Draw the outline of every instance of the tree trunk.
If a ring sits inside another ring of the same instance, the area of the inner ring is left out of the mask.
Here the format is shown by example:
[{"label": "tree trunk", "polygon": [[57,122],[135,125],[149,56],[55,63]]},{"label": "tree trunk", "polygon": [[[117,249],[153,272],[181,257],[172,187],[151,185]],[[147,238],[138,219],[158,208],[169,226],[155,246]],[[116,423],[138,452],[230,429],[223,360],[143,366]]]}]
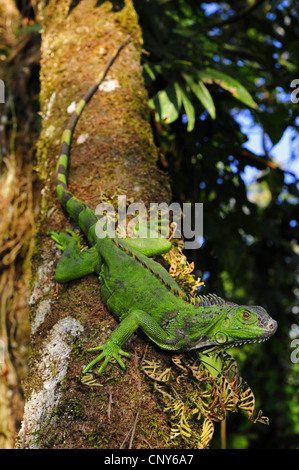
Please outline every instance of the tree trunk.
[{"label": "tree trunk", "polygon": [[[169,431],[161,402],[156,397],[139,367],[147,342],[135,336],[125,345],[132,358],[126,361],[126,370],[122,371],[117,364],[112,364],[93,387],[81,382],[81,371],[92,357],[83,350],[105,340],[117,323],[101,302],[97,277],[91,276],[62,285],[55,283],[54,274],[59,255],[52,240],[46,235],[49,230],[74,229],[72,222],[62,211],[55,192],[55,168],[62,134],[68,118],[66,109],[75,100],[76,104],[102,70],[115,49],[130,35],[133,39],[122,52],[109,72],[107,87],[97,92],[84,111],[77,125],[72,141],[69,177],[70,191],[93,207],[104,200],[114,202],[117,194],[125,194],[128,200],[142,202],[169,202],[170,192],[167,178],[157,167],[158,153],[153,141],[140,62],[141,36],[137,16],[130,0],[121,2],[96,2],[92,0],[86,0],[79,2],[60,1],[38,2],[38,21],[42,26],[41,108],[42,130],[38,145],[37,169],[43,185],[41,211],[33,265],[32,293],[30,298],[32,335],[31,344],[31,358],[26,386],[27,398],[22,426],[18,439],[18,448],[159,448],[175,446],[169,439]],[[159,358],[160,352],[152,351]]]},{"label": "tree trunk", "polygon": [[30,31],[20,33],[23,19],[13,0],[0,0],[0,80],[5,89],[4,100],[0,99],[0,219],[0,449],[13,447],[23,414],[24,400],[23,382],[27,372],[30,333],[29,316],[29,291],[28,286],[31,275],[31,257],[34,244],[35,227],[40,188],[36,188],[33,166],[38,130],[36,110],[39,91],[39,81],[37,72],[40,61],[40,35]]}]

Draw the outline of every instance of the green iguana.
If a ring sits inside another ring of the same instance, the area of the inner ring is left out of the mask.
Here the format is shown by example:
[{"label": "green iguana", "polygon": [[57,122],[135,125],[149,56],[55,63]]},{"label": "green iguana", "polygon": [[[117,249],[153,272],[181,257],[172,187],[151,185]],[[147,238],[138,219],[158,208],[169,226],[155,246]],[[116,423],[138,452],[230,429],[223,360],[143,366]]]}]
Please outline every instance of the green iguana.
[{"label": "green iguana", "polygon": [[97,363],[102,361],[98,371],[99,375],[111,359],[115,358],[121,367],[126,369],[121,356],[130,357],[128,353],[122,350],[122,346],[138,328],[162,349],[172,351],[205,350],[209,348],[221,349],[250,342],[267,340],[276,330],[277,324],[261,306],[240,306],[212,294],[189,299],[163,266],[150,258],[161,252],[160,239],[127,239],[113,238],[108,235],[104,238],[98,238],[96,232],[96,224],[100,222],[94,211],[70,192],[67,185],[67,171],[69,159],[71,137],[77,122],[85,106],[101,84],[124,44],[122,44],[116,53],[108,63],[100,77],[90,88],[78,104],[76,110],[71,116],[63,134],[60,154],[56,169],[56,189],[60,202],[67,212],[80,227],[86,236],[91,248],[81,252],[79,237],[69,230],[65,233],[54,231],[49,233],[63,253],[57,265],[55,279],[61,283],[77,279],[91,273],[96,273],[100,282],[102,299],[111,313],[119,320],[119,324],[104,344],[86,350],[102,352],[83,369],[83,375]]}]

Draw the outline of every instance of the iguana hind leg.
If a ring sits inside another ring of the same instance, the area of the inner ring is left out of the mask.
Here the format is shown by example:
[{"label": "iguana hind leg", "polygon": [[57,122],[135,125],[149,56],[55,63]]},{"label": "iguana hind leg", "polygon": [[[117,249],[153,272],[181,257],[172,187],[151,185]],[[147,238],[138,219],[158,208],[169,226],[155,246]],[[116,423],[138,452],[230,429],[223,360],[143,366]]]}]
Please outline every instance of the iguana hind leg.
[{"label": "iguana hind leg", "polygon": [[157,256],[170,251],[172,244],[167,239],[163,238],[134,238],[130,238],[122,239],[122,242],[130,248],[132,248],[138,252],[148,257]]},{"label": "iguana hind leg", "polygon": [[68,234],[62,232],[54,231],[49,232],[49,234],[56,243],[57,248],[62,250],[63,253],[57,265],[55,275],[55,281],[62,283],[76,279],[78,279],[88,274],[95,273],[99,273],[100,267],[100,259],[95,246],[89,249],[81,252],[80,239],[75,233],[70,230],[67,230]]},{"label": "iguana hind leg", "polygon": [[172,244],[163,234],[166,228],[165,226],[163,229],[163,223],[167,222],[167,228],[169,223],[168,219],[160,219],[157,223],[149,222],[147,223],[143,222],[140,216],[137,216],[138,222],[134,229],[134,237],[122,239],[122,242],[130,248],[132,248],[138,252],[148,257],[152,257],[157,256],[170,251]]}]

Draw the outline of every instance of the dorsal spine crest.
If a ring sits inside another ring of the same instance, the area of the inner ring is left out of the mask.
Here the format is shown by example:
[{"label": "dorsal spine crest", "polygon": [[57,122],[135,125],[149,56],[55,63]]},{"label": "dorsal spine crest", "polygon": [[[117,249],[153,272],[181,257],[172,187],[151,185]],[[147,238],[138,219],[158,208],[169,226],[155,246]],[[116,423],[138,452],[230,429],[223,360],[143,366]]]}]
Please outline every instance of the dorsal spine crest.
[{"label": "dorsal spine crest", "polygon": [[115,243],[117,247],[139,262],[146,268],[162,283],[166,286],[168,290],[172,292],[175,296],[180,298],[186,302],[195,305],[193,306],[197,306],[197,302],[196,302],[195,298],[191,298],[186,294],[185,294],[180,291],[175,289],[170,285],[168,283],[160,274],[153,270],[150,266],[146,264],[147,263],[138,256],[138,255],[139,254],[134,252],[127,247],[122,244],[115,238],[111,238],[111,240]]},{"label": "dorsal spine crest", "polygon": [[180,298],[186,302],[191,304],[195,307],[207,307],[215,305],[223,305],[227,303],[224,299],[220,297],[215,294],[211,294],[199,295],[194,297],[190,297],[182,292],[175,289],[171,286],[164,280],[160,274],[156,272],[149,266],[139,257],[137,253],[133,252],[126,246],[122,244],[115,238],[111,238],[118,248],[125,252],[139,262],[145,267],[162,283],[166,286],[168,290],[172,292],[175,296]]}]

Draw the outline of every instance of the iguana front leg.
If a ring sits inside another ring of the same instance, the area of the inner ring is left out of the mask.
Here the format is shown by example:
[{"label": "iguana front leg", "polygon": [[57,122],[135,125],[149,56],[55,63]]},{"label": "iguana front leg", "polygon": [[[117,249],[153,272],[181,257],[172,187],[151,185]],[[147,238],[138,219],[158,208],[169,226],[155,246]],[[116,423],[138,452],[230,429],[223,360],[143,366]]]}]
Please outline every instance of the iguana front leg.
[{"label": "iguana front leg", "polygon": [[62,250],[63,253],[57,265],[55,275],[55,281],[62,283],[76,279],[78,279],[88,274],[95,273],[99,274],[100,266],[100,259],[95,246],[89,249],[81,252],[80,239],[72,230],[65,230],[68,234],[56,231],[52,231],[48,233],[56,243],[57,248]]},{"label": "iguana front leg", "polygon": [[179,341],[177,341],[175,337],[163,330],[160,326],[150,315],[143,311],[132,309],[120,322],[105,343],[97,347],[87,349],[86,352],[102,351],[100,355],[98,356],[86,366],[82,372],[83,375],[92,367],[103,359],[103,362],[97,372],[99,375],[104,369],[110,360],[110,359],[115,358],[121,367],[125,370],[125,366],[120,356],[122,356],[130,358],[130,354],[121,349],[122,345],[126,342],[133,333],[139,328],[152,340],[163,349],[175,350],[179,348]]}]

